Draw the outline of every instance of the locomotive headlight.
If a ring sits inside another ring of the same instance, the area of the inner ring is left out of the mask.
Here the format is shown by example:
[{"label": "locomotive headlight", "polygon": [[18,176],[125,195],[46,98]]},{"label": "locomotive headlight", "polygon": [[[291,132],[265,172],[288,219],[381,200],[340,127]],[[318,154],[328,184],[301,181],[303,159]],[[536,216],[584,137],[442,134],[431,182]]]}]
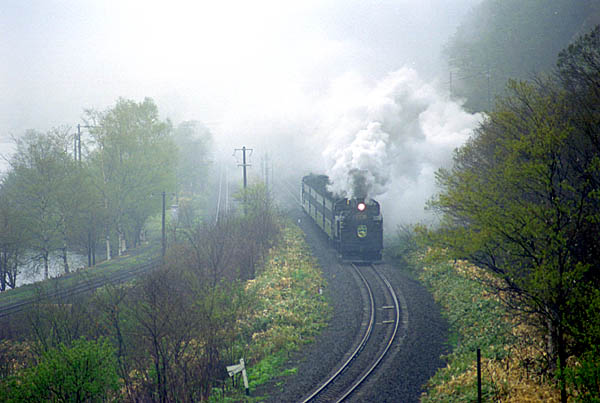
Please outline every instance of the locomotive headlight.
[{"label": "locomotive headlight", "polygon": [[363,202],[359,202],[357,205],[357,209],[362,212],[366,209],[366,204]]}]

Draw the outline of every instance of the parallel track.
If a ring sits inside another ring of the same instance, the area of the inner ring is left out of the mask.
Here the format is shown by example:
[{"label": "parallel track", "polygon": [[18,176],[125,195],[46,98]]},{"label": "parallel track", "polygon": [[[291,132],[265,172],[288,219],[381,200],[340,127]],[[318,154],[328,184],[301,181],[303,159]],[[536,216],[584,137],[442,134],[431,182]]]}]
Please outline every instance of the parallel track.
[{"label": "parallel track", "polygon": [[[353,268],[359,276],[366,291],[366,307],[369,312],[369,319],[361,339],[355,349],[341,366],[302,402],[332,401],[341,402],[350,397],[367,379],[373,375],[380,364],[389,352],[398,332],[401,321],[401,311],[399,299],[389,281],[376,270],[374,266],[360,266],[373,274],[366,275],[357,265],[351,264]],[[383,312],[394,308],[394,315],[392,319],[384,319],[377,316],[385,316]],[[406,312],[402,312],[402,320],[403,326],[408,326],[408,317]],[[392,301],[392,306],[381,306],[378,310],[375,303],[380,304],[384,301]],[[372,291],[377,289],[377,295]],[[366,279],[371,276],[371,280]]]},{"label": "parallel track", "polygon": [[70,298],[83,293],[91,291],[108,284],[119,284],[130,280],[141,274],[149,271],[155,268],[159,265],[160,259],[154,259],[128,270],[122,270],[109,276],[98,276],[68,287],[61,288],[57,288],[53,290],[45,290],[43,294],[38,297],[31,298],[2,306],[0,308],[0,318],[22,311],[32,304],[57,299],[63,299]]},{"label": "parallel track", "polygon": [[297,188],[289,182],[284,180],[279,183],[283,186],[281,186],[285,193],[289,195],[298,206],[302,207],[302,201],[300,200],[299,193],[299,188]]}]

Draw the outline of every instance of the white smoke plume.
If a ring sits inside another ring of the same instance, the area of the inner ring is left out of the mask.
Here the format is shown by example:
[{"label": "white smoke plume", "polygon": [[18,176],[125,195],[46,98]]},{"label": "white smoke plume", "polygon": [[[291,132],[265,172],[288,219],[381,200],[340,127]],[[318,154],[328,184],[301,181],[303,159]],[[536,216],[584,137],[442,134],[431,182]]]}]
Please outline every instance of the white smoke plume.
[{"label": "white smoke plume", "polygon": [[327,172],[332,182],[331,190],[345,196],[377,198],[382,204],[387,216],[393,216],[396,222],[412,222],[424,218],[424,204],[435,192],[434,173],[440,167],[447,165],[451,160],[453,150],[465,142],[482,119],[481,114],[471,114],[463,110],[459,102],[451,100],[434,86],[421,80],[416,71],[410,68],[402,68],[381,81],[369,87],[354,75],[348,75],[333,86],[331,94],[323,109],[331,113],[321,127],[320,135],[328,140],[323,154],[327,162]]}]

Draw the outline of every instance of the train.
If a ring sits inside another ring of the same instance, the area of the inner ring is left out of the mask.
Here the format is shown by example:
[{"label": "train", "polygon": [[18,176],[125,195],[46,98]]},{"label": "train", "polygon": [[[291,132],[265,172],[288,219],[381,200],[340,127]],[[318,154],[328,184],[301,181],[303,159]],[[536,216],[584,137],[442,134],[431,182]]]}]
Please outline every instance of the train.
[{"label": "train", "polygon": [[371,263],[381,261],[383,246],[383,220],[379,203],[373,199],[361,198],[348,198],[337,196],[328,190],[329,178],[325,175],[310,174],[302,178],[301,200],[303,209],[315,224],[323,231],[343,262],[367,262]]}]

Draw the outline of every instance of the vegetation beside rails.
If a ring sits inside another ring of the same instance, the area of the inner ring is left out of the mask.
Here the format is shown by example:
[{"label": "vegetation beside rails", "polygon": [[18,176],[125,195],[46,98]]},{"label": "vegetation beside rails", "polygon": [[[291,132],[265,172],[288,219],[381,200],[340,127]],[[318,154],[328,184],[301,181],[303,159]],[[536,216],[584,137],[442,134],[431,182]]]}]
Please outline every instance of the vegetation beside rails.
[{"label": "vegetation beside rails", "polygon": [[[490,298],[500,298],[508,315],[497,317],[496,323],[508,320],[512,328],[525,331],[525,335],[511,334],[528,349],[540,350],[539,355],[505,343],[505,348],[516,361],[504,360],[504,356],[492,357],[508,370],[493,383],[498,399],[511,399],[502,390],[519,390],[519,401],[525,400],[514,379],[531,379],[532,375],[552,379],[560,392],[560,401],[600,401],[600,256],[597,235],[600,231],[600,96],[600,25],[589,32],[572,40],[571,44],[559,53],[554,73],[526,82],[508,81],[506,96],[499,98],[466,142],[454,152],[452,165],[438,170],[435,176],[439,191],[428,203],[428,207],[440,216],[436,225],[421,230],[426,245],[444,253],[440,260],[466,260],[480,267],[468,276],[485,281]],[[514,368],[525,368],[514,377]],[[551,397],[532,395],[537,400]],[[492,332],[485,327],[478,332]],[[507,389],[502,383],[512,384]]]},{"label": "vegetation beside rails", "polygon": [[[321,293],[322,288],[326,285],[321,271],[306,244],[301,229],[290,223],[283,228],[281,239],[277,246],[270,251],[268,258],[255,279],[249,280],[246,285],[246,291],[254,302],[253,309],[245,324],[251,335],[246,357],[250,390],[279,376],[295,373],[296,368],[284,369],[284,365],[292,352],[297,350],[301,345],[311,342],[321,329],[325,328],[330,312],[329,307]],[[238,389],[227,393],[228,397],[224,399],[221,393],[214,394],[212,401],[225,401],[243,399],[242,385],[238,382]],[[260,400],[260,397],[247,397],[248,400]]]},{"label": "vegetation beside rails", "polygon": [[[543,337],[525,323],[519,323],[511,316],[499,297],[488,290],[483,281],[486,274],[482,270],[463,261],[428,264],[419,270],[419,278],[431,291],[436,301],[441,305],[444,315],[450,323],[452,352],[446,358],[448,366],[440,369],[427,385],[427,391],[421,398],[421,402],[471,402],[477,400],[477,383],[476,350],[480,347],[482,355],[482,391],[484,401],[519,402],[531,401],[560,402],[560,393],[553,379],[540,370],[541,364],[546,358],[544,354],[545,349]],[[423,265],[423,256],[418,264]]]},{"label": "vegetation beside rails", "polygon": [[[252,280],[229,279],[230,271],[221,272],[222,280],[215,280],[209,267],[180,246],[169,255],[164,266],[126,285],[102,287],[90,295],[51,304],[36,304],[17,316],[21,319],[4,330],[5,337],[0,343],[0,401],[59,399],[81,392],[84,400],[103,399],[109,401],[169,400],[186,401],[257,401],[262,397],[246,396],[239,374],[235,387],[227,376],[224,366],[235,364],[244,357],[252,390],[278,376],[294,373],[296,369],[283,367],[290,353],[311,340],[324,327],[329,316],[329,308],[320,291],[325,285],[320,270],[304,242],[302,232],[292,224],[282,225],[277,240],[265,255]],[[223,228],[212,228],[211,239],[217,239],[219,234],[235,234],[235,228],[224,224]],[[234,236],[225,243],[240,244]],[[243,261],[227,266],[233,270]],[[85,362],[94,362],[94,368],[89,368]],[[197,234],[206,234],[202,226]],[[209,247],[208,242],[198,244]]]}]

